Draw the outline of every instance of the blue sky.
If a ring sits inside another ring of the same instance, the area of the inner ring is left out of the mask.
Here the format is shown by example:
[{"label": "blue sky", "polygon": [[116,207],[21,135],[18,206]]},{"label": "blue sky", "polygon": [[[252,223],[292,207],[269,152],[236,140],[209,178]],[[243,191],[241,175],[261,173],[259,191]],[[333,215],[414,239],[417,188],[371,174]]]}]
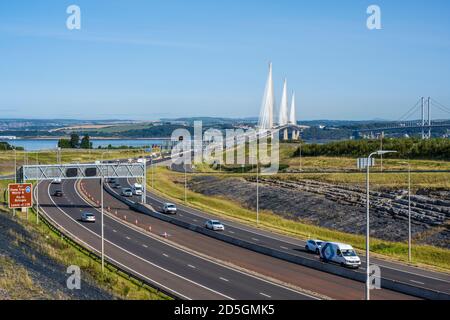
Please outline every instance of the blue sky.
[{"label": "blue sky", "polygon": [[[237,117],[258,115],[267,74],[267,63],[273,61],[276,101],[280,102],[283,78],[288,77],[288,91],[296,90],[297,119],[397,119],[416,103],[420,96],[429,96],[450,107],[450,1],[381,1],[377,0],[329,1],[256,1],[183,1],[179,0],[163,1],[50,0],[34,1],[0,1],[0,117],[105,119],[112,118],[150,120],[162,117],[195,116],[214,116]],[[381,7],[382,30],[367,30],[366,25],[366,8],[373,3]],[[66,7],[76,3],[81,9],[81,30],[67,30],[66,25]],[[434,116],[448,116],[436,110]]]}]

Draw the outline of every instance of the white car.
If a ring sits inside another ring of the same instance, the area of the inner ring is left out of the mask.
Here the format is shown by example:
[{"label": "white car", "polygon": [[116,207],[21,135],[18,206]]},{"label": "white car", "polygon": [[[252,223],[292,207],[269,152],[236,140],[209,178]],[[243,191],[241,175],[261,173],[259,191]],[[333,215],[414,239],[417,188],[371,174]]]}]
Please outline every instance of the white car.
[{"label": "white car", "polygon": [[164,212],[162,213],[176,214],[177,210],[176,206],[174,204],[170,203],[164,203],[162,211]]},{"label": "white car", "polygon": [[224,231],[224,226],[220,221],[216,220],[209,220],[205,223],[205,227],[214,231]]},{"label": "white car", "polygon": [[351,245],[339,243],[331,242],[324,242],[320,251],[320,258],[325,262],[331,261],[339,264],[346,267],[357,268],[362,264],[360,259]]},{"label": "white car", "polygon": [[132,188],[132,193],[135,195],[141,196],[143,193],[143,189],[141,184],[135,183]]},{"label": "white car", "polygon": [[133,195],[132,190],[129,188],[123,188],[122,191],[122,196],[128,197],[132,197]]},{"label": "white car", "polygon": [[94,222],[96,221],[95,216],[94,214],[87,212],[83,212],[81,216],[81,220],[84,222]]},{"label": "white car", "polygon": [[319,254],[319,252],[324,241],[316,239],[308,239],[305,245],[305,249],[308,251],[313,252],[317,254]]}]

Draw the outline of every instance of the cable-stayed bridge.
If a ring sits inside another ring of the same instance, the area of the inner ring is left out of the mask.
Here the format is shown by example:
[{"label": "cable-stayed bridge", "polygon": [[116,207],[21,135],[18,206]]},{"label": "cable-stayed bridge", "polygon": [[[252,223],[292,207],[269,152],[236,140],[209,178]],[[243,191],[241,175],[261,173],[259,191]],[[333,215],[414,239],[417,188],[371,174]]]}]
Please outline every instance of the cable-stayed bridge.
[{"label": "cable-stayed bridge", "polygon": [[296,116],[295,91],[292,92],[290,108],[288,113],[287,81],[285,78],[283,85],[282,96],[279,108],[279,115],[276,123],[274,116],[275,100],[272,75],[272,63],[269,63],[269,71],[262,102],[258,124],[258,130],[261,132],[265,132],[271,135],[276,133],[283,132],[283,139],[288,141],[288,134],[290,130],[294,141],[300,139],[300,133],[304,126],[297,125]]}]

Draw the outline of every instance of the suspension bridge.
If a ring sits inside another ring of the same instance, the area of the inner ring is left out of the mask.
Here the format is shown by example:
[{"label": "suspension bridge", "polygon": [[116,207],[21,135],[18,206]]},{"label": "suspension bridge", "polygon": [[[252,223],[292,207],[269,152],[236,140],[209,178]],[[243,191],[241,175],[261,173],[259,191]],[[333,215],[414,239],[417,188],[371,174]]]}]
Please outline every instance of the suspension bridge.
[{"label": "suspension bridge", "polygon": [[[421,97],[410,110],[409,110],[396,121],[386,122],[375,128],[356,129],[354,135],[364,134],[370,132],[371,134],[378,133],[383,133],[386,131],[403,131],[406,129],[420,130],[422,139],[427,139],[431,138],[432,129],[443,128],[450,129],[450,119],[438,119],[432,120],[431,116],[433,110],[439,111],[450,115],[450,109],[434,99],[430,97],[427,98]],[[407,120],[413,116],[418,118],[412,120]]]}]

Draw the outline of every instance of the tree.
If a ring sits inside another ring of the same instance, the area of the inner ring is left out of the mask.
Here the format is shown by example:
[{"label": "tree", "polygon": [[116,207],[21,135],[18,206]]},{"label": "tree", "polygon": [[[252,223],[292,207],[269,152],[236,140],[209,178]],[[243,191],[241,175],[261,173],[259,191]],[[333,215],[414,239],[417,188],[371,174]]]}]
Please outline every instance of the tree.
[{"label": "tree", "polygon": [[68,139],[60,139],[58,142],[58,147],[61,148],[71,148],[71,141]]},{"label": "tree", "polygon": [[80,148],[85,149],[91,149],[92,147],[92,142],[91,144],[89,135],[84,135],[82,139],[80,144]]},{"label": "tree", "polygon": [[80,139],[78,134],[74,133],[72,133],[71,136],[70,140],[70,144],[71,148],[78,148],[80,144]]}]

